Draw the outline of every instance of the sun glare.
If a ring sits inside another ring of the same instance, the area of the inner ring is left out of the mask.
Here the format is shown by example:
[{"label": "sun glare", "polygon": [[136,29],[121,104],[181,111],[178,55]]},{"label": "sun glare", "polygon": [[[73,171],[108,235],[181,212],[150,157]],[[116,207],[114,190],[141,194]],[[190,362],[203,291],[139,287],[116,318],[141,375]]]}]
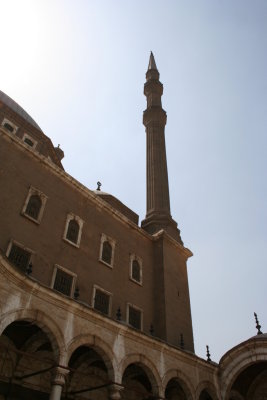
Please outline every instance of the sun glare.
[{"label": "sun glare", "polygon": [[[1,7],[1,14],[6,16],[1,20],[0,30],[1,38],[7,38],[8,40],[1,40],[1,47],[2,59],[6,61],[0,63],[0,80],[2,90],[16,91],[19,89],[18,82],[23,86],[34,83],[39,73],[40,69],[45,70],[47,66],[47,61],[49,57],[49,43],[53,43],[53,36],[55,36],[54,25],[55,14],[57,11],[57,7],[52,7],[51,2],[33,1],[4,1]],[[16,87],[13,88],[12,81]]]}]

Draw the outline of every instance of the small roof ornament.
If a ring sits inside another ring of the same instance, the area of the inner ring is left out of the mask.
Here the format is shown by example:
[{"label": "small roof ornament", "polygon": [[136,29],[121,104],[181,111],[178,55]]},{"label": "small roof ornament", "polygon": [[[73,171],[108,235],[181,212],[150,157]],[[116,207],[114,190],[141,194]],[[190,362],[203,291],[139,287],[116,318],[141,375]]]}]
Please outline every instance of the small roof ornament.
[{"label": "small roof ornament", "polygon": [[119,306],[116,313],[116,317],[118,321],[121,321],[121,318],[122,316],[120,307]]},{"label": "small roof ornament", "polygon": [[157,70],[157,68],[154,57],[152,50],[151,52],[149,61],[148,70],[155,69],[153,70]]},{"label": "small roof ornament", "polygon": [[209,356],[211,356],[209,351],[209,347],[210,346],[206,345],[207,353],[206,351],[207,358],[207,362],[211,362],[211,357]]},{"label": "small roof ornament", "polygon": [[185,348],[184,338],[182,332],[180,335],[180,348],[183,349]]},{"label": "small roof ornament", "polygon": [[97,184],[97,189],[95,190],[100,191],[101,191],[101,187],[102,185],[100,181],[98,181]]},{"label": "small roof ornament", "polygon": [[261,325],[259,323],[258,318],[256,313],[254,311],[254,315],[256,324],[257,331],[258,329],[257,335],[263,334],[262,333],[262,332],[260,328],[261,328]]}]

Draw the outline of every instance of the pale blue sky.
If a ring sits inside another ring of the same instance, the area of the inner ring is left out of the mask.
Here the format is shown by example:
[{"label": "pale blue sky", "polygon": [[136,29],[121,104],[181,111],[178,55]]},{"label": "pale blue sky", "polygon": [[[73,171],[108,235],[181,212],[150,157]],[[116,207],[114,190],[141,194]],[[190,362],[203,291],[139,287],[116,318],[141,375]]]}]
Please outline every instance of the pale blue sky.
[{"label": "pale blue sky", "polygon": [[212,357],[217,361],[231,347],[255,334],[253,311],[258,313],[263,330],[267,331],[267,209],[266,205],[267,189],[266,171],[267,165],[267,0],[245,0],[146,0],[74,0],[0,0],[2,18],[0,27],[1,43],[0,88],[26,109],[57,146],[59,142],[65,152],[64,167],[73,176],[91,189],[95,189],[98,179],[103,183],[103,190],[113,194],[139,214],[141,220],[145,215],[145,130],[142,124],[142,113],[146,106],[143,88],[150,50],[153,50],[164,88],[163,106],[167,113],[166,140],[172,215],[179,225],[185,245],[193,251],[194,257],[188,261],[189,280],[196,354],[205,357],[205,345],[209,344]]}]

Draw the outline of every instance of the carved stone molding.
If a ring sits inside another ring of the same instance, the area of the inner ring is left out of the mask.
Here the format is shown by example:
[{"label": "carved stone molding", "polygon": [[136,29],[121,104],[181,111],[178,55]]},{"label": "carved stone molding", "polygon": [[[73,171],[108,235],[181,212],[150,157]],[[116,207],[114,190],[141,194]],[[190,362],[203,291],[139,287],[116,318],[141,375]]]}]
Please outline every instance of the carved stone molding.
[{"label": "carved stone molding", "polygon": [[53,385],[57,385],[64,386],[66,377],[69,372],[69,370],[61,367],[57,367],[53,370],[52,383]]},{"label": "carved stone molding", "polygon": [[120,400],[121,398],[121,394],[120,392],[124,389],[123,386],[116,384],[112,384],[109,388],[109,399],[112,400]]}]

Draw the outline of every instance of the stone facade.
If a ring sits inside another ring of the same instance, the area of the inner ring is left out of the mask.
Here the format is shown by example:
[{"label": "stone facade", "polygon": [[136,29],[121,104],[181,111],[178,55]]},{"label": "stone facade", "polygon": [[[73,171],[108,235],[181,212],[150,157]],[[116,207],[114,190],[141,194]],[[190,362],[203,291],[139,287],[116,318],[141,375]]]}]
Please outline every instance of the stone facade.
[{"label": "stone facade", "polygon": [[64,171],[61,160],[64,155],[61,149],[53,147],[51,141],[28,114],[10,98],[0,92],[0,220],[1,224],[0,241],[0,399],[77,399],[118,399],[133,400],[138,399],[255,400],[266,399],[267,349],[267,335],[259,334],[226,353],[218,364],[200,358],[194,354],[193,338],[186,261],[193,253],[183,245],[177,224],[170,215],[170,208],[164,130],[166,115],[161,106],[162,87],[154,58],[151,54],[145,87],[148,105],[143,117],[147,135],[147,217],[138,227],[138,216],[131,210],[110,194],[89,190]]}]

